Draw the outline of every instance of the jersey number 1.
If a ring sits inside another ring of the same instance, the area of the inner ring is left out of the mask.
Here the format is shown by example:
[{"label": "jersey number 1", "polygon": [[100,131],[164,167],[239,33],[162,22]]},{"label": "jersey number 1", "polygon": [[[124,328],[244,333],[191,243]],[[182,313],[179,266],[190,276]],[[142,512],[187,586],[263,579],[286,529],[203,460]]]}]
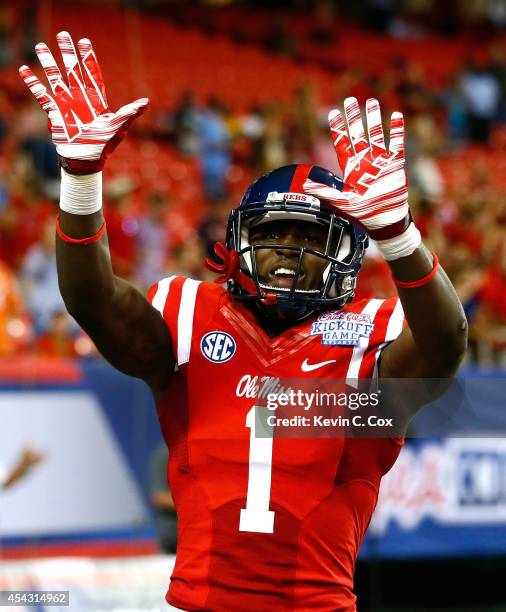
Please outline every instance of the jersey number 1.
[{"label": "jersey number 1", "polygon": [[255,420],[256,406],[253,406],[246,416],[246,427],[250,429],[249,472],[246,508],[241,509],[239,530],[244,531],[262,533],[274,533],[274,512],[269,510],[272,469],[272,459],[273,437],[257,438],[255,434]]}]

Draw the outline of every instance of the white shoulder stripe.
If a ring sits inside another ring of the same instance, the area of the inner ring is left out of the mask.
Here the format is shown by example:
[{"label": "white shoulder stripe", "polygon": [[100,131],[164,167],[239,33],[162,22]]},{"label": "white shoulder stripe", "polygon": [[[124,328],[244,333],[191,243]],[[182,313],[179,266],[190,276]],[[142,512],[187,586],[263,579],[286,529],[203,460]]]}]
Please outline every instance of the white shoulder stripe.
[{"label": "white shoulder stripe", "polygon": [[399,297],[389,320],[384,341],[381,343],[376,351],[375,360],[375,365],[373,377],[375,379],[379,378],[378,361],[383,349],[392,341],[396,339],[402,331],[404,319],[404,311]]},{"label": "white shoulder stripe", "polygon": [[[355,346],[353,352],[346,376],[347,384],[356,388],[358,386],[357,382],[360,368],[365,352],[369,344],[369,337],[361,337],[357,346]],[[373,321],[374,318],[381,305],[383,304],[384,300],[380,299],[371,299],[366,305],[360,314],[368,314]]]},{"label": "white shoulder stripe", "polygon": [[404,319],[404,313],[400,299],[398,299],[393,311],[391,315],[389,320],[385,337],[385,342],[389,342],[396,339],[402,331]]},{"label": "white shoulder stripe", "polygon": [[198,287],[201,282],[190,279],[186,279],[183,285],[180,305],[178,317],[178,338],[177,361],[178,366],[187,363],[190,357],[190,352],[192,337],[194,312]]},{"label": "white shoulder stripe", "polygon": [[172,280],[176,278],[176,276],[172,276],[170,277],[166,277],[159,281],[157,290],[153,298],[152,303],[153,307],[158,310],[163,318],[163,313],[165,304],[168,296],[170,284]]}]

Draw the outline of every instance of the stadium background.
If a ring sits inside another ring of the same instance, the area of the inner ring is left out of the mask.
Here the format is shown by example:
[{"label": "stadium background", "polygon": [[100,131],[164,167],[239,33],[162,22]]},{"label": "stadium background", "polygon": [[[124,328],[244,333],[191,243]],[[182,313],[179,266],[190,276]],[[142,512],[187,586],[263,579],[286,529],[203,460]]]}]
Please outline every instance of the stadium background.
[{"label": "stadium background", "polygon": [[[200,3],[151,1],[97,2],[15,0],[1,4],[0,13],[0,466],[10,466],[24,447],[42,451],[45,460],[22,481],[0,493],[0,588],[65,585],[72,589],[76,609],[147,609],[166,586],[171,560],[157,555],[149,500],[147,465],[160,439],[149,395],[143,384],[118,374],[100,360],[91,343],[66,316],[57,289],[54,256],[54,219],[57,208],[59,170],[46,128],[46,119],[17,76],[17,67],[26,62],[41,74],[32,47],[42,39],[55,51],[55,33],[66,28],[75,39],[90,36],[103,69],[110,106],[114,109],[138,97],[149,96],[152,105],[106,164],[104,202],[115,271],[144,289],[169,271],[208,279],[201,263],[214,240],[221,239],[228,212],[251,179],[264,171],[293,161],[315,163],[338,171],[325,122],[328,110],[353,94],[362,104],[371,94],[379,99],[386,117],[395,109],[406,113],[411,207],[427,244],[435,249],[458,291],[470,321],[470,346],[462,377],[495,381],[482,400],[489,410],[503,410],[506,355],[506,3],[502,0],[396,0],[241,2],[218,0]],[[462,443],[436,440],[407,444],[401,468],[410,468],[406,478],[399,468],[390,481],[410,491],[401,495],[393,485],[385,487],[375,520],[361,552],[356,589],[364,610],[506,610],[506,596],[501,579],[506,566],[506,445],[501,438]],[[359,281],[360,296],[387,297],[394,291],[386,265],[371,248]],[[441,475],[451,465],[456,470],[450,483]],[[466,491],[457,490],[467,468]]]}]

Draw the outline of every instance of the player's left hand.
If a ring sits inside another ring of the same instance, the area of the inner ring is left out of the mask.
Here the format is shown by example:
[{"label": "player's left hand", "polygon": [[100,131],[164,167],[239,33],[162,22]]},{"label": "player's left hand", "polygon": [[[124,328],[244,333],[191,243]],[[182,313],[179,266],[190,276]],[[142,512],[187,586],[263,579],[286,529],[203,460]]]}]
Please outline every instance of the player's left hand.
[{"label": "player's left hand", "polygon": [[308,180],[304,185],[304,191],[321,199],[338,210],[338,214],[362,225],[372,238],[379,241],[394,238],[403,233],[408,227],[411,220],[408,203],[407,177],[405,172],[404,141],[404,122],[402,113],[394,112],[391,118],[390,141],[388,151],[386,148],[381,119],[380,105],[376,99],[368,99],[366,105],[367,126],[368,138],[366,136],[357,99],[349,96],[344,103],[344,115],[338,110],[332,110],[329,114],[329,123],[334,145],[343,175],[344,187],[342,191]]}]

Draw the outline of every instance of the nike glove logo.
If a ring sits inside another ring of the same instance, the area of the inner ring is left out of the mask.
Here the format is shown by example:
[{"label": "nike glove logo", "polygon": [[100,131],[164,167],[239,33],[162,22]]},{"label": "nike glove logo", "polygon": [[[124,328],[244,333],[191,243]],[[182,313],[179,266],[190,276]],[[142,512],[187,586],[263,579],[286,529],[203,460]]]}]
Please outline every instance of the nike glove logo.
[{"label": "nike glove logo", "polygon": [[320,362],[312,364],[309,364],[307,359],[305,359],[301,366],[301,370],[304,372],[310,372],[317,369],[329,364],[336,362],[336,359]]}]

